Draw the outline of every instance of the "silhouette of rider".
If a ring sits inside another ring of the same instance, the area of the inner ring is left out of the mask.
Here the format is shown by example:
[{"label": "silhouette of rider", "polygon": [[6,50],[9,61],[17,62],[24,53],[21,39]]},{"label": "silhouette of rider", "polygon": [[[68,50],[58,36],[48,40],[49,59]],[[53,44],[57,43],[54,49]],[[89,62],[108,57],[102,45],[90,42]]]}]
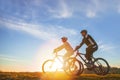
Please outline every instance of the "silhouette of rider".
[{"label": "silhouette of rider", "polygon": [[83,30],[82,29],[81,34],[83,36],[82,43],[81,41],[80,45],[76,46],[75,51],[79,49],[79,47],[80,49],[82,45],[85,44],[87,45],[86,52],[85,56],[88,61],[91,61],[91,57],[96,50],[97,52],[98,46],[95,40],[88,34],[87,35],[87,30]]},{"label": "silhouette of rider", "polygon": [[73,49],[67,40],[69,39],[66,37],[62,37],[61,39],[63,43],[63,44],[55,49],[54,48],[54,53],[58,52],[63,49],[67,50],[66,51],[65,55],[63,57],[64,60],[72,55],[74,51]]}]

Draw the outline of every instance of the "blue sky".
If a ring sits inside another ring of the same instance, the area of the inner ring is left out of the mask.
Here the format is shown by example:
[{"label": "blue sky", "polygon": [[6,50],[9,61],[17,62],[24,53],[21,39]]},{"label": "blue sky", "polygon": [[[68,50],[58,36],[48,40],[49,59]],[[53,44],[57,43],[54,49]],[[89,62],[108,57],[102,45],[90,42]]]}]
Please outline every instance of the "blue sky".
[{"label": "blue sky", "polygon": [[[87,29],[89,33],[93,36],[99,45],[99,50],[95,53],[95,57],[101,57],[105,58],[109,62],[111,66],[120,67],[120,55],[119,57],[120,49],[120,35],[119,37],[120,31],[120,1],[118,0],[73,0],[21,0],[0,0],[0,66],[3,71],[39,71],[44,60],[45,60],[54,56],[51,54],[53,49],[61,44],[60,38],[63,36],[67,36],[69,39],[69,41],[73,47],[74,47],[79,44],[82,38],[79,32],[83,29]],[[85,52],[85,47],[87,46],[83,46],[80,50],[80,51]]]}]

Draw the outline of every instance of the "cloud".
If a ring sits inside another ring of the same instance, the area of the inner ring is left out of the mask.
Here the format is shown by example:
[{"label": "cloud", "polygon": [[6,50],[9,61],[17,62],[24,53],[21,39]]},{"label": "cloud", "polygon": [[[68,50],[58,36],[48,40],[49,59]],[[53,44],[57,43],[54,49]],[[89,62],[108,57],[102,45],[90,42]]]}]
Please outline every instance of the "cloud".
[{"label": "cloud", "polygon": [[[113,10],[116,11],[120,12],[119,4],[117,3],[120,3],[120,1],[118,0],[113,0],[115,1],[109,0],[111,1],[103,0],[92,0],[88,1],[90,0],[87,1],[77,0],[73,2],[74,1],[66,0],[66,2],[62,0],[62,2],[65,2],[66,8],[65,6],[65,11],[61,11],[63,10],[60,10],[58,7],[57,10],[55,10],[56,13],[60,13],[59,10],[62,12],[65,12],[66,11],[70,13],[68,14],[71,14],[71,16],[77,16],[74,14],[79,14],[79,16],[82,16],[83,15],[88,18],[93,18],[98,17],[104,14],[109,12],[113,12]],[[53,10],[54,11],[54,9],[50,10],[52,11]],[[63,6],[62,4],[61,6]],[[64,8],[62,9],[64,10]]]},{"label": "cloud", "polygon": [[115,48],[116,47],[114,47],[110,45],[105,44],[101,44],[100,46],[99,44],[99,49],[103,50],[104,51],[109,51]]},{"label": "cloud", "polygon": [[105,0],[99,1],[101,0],[91,0],[91,1],[87,6],[85,11],[86,13],[86,17],[91,18],[92,18],[96,17],[102,13],[106,12],[107,9],[109,5],[108,4]]},{"label": "cloud", "polygon": [[120,13],[120,4],[117,9],[118,9],[118,13]]},{"label": "cloud", "polygon": [[0,60],[1,62],[4,61],[17,62],[22,62],[24,61],[20,60],[14,58],[10,56],[0,55]]},{"label": "cloud", "polygon": [[44,40],[48,39],[57,38],[61,36],[67,36],[76,35],[77,34],[75,30],[73,29],[69,29],[61,26],[49,25],[35,24],[23,22],[21,21],[20,23],[19,20],[14,21],[1,18],[0,20],[0,24],[3,26],[13,30],[16,30],[28,33],[29,34]]},{"label": "cloud", "polygon": [[[8,71],[6,72],[11,71],[9,72],[14,71],[19,71],[17,72],[24,71],[31,71],[29,70],[34,71],[35,71],[36,67],[35,68],[33,64],[32,65],[30,61],[30,63],[27,61],[22,59],[18,59],[11,56],[4,55],[0,55],[0,70],[4,71]],[[34,67],[34,69],[32,68]],[[37,70],[36,69],[36,71],[37,71]]]},{"label": "cloud", "polygon": [[[76,1],[68,0],[59,0],[52,2],[54,3],[49,2],[49,4],[44,1],[34,0],[36,1],[31,1],[31,4],[37,5],[37,7],[40,7],[40,12],[43,8],[44,9],[43,13],[47,13],[48,12],[49,17],[51,17],[61,19],[66,18],[70,18],[74,16],[76,16],[76,14],[79,14],[80,17],[83,13],[85,17],[90,18],[94,18],[100,16],[105,13],[109,12],[118,11],[116,12],[120,13],[120,3],[119,5],[120,1],[118,0],[108,0],[110,1],[106,0],[86,0],[88,1],[84,0],[74,0]],[[25,4],[29,5],[26,7],[31,10],[30,11],[34,14],[37,14],[38,17],[40,15],[36,13],[39,13],[39,8],[38,8],[34,10],[28,2]],[[29,8],[27,7],[31,7],[31,9]],[[57,5],[54,5],[55,4]]]},{"label": "cloud", "polygon": [[99,48],[100,50],[108,53],[114,52],[114,48],[115,49],[117,48],[112,44],[106,44],[102,42],[98,42]]},{"label": "cloud", "polygon": [[92,18],[97,17],[105,13],[107,13],[111,12],[116,11],[120,13],[120,3],[119,5],[120,1],[118,0],[113,0],[115,1],[111,0],[107,1],[108,0],[91,0],[91,1],[86,8],[86,15],[88,18]]},{"label": "cloud", "polygon": [[[21,2],[17,1],[16,0],[15,5],[12,4],[14,3],[12,3],[8,1],[7,3],[9,2],[10,6],[7,6],[7,4],[5,3],[0,6],[3,10],[7,8],[7,10],[4,11],[7,13],[12,11],[8,9],[13,9],[12,10],[16,9],[14,13],[11,13],[19,16],[21,16],[21,18],[25,18],[26,19],[30,18],[35,21],[38,17],[41,21],[45,20],[44,21],[52,18],[52,19],[54,18],[59,19],[70,18],[76,16],[83,16],[89,18],[93,18],[98,17],[105,13],[116,11],[116,12],[120,13],[120,9],[119,6],[120,1],[118,0],[108,0],[110,1],[106,0],[74,0],[76,1],[68,0],[56,0],[58,1],[54,0],[51,1],[47,0],[48,1],[44,0],[36,0],[26,1],[26,0]],[[1,14],[3,15],[2,12]],[[24,7],[23,5],[24,3]],[[21,15],[22,13],[22,17]]]},{"label": "cloud", "polygon": [[49,6],[48,11],[51,13],[52,17],[57,18],[68,18],[72,16],[73,12],[69,7],[65,1],[66,0],[59,0],[58,4],[59,5],[55,7],[57,8],[53,7],[55,8],[50,7]]},{"label": "cloud", "polygon": [[90,18],[96,17],[96,12],[95,12],[91,10],[87,10],[86,16]]}]

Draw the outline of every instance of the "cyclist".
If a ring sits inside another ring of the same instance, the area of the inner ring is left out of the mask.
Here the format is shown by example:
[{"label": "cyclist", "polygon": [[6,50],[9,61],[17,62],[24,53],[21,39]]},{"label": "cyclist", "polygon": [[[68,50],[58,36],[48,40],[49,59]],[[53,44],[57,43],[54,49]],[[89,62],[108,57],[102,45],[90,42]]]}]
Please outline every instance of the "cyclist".
[{"label": "cyclist", "polygon": [[98,46],[95,40],[88,34],[87,35],[87,30],[83,30],[82,29],[81,34],[83,36],[82,43],[81,41],[80,45],[76,46],[75,51],[79,49],[83,44],[86,44],[87,45],[86,52],[85,56],[89,63],[91,61],[91,57],[93,54],[98,48]]},{"label": "cyclist", "polygon": [[62,37],[61,39],[63,43],[63,44],[55,49],[54,48],[54,53],[58,52],[63,49],[67,50],[66,51],[65,55],[63,57],[64,60],[72,55],[74,51],[70,44],[69,44],[67,40],[69,39],[66,37]]}]

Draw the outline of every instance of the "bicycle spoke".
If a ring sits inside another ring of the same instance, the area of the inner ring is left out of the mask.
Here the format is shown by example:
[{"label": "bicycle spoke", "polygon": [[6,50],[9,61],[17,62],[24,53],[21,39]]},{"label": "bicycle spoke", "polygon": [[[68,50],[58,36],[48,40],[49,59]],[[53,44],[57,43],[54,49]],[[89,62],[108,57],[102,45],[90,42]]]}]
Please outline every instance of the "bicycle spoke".
[{"label": "bicycle spoke", "polygon": [[42,69],[44,73],[49,72],[56,72],[57,70],[58,69],[54,67],[54,61],[52,60],[49,60],[45,61],[42,67]]},{"label": "bicycle spoke", "polygon": [[67,61],[68,65],[68,69],[64,71],[68,74],[71,75],[78,75],[82,73],[84,69],[83,64],[79,61],[74,58],[69,58]]},{"label": "bicycle spoke", "polygon": [[94,68],[95,73],[99,75],[106,75],[109,71],[109,65],[106,60],[102,59],[103,58],[99,58],[95,60],[97,61],[94,62],[95,67]]}]

